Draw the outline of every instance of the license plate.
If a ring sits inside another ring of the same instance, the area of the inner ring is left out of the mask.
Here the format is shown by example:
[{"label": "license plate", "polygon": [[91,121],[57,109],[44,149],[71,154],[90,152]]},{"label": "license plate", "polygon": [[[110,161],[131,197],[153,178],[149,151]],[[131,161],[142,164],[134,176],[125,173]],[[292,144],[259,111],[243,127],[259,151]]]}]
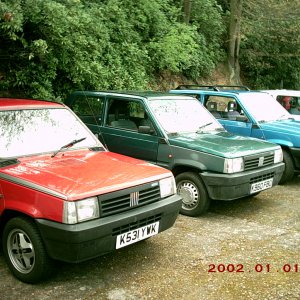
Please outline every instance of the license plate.
[{"label": "license plate", "polygon": [[273,182],[273,178],[265,180],[255,183],[254,182],[251,186],[250,194],[255,193],[272,187]]},{"label": "license plate", "polygon": [[118,249],[134,243],[142,240],[155,235],[158,234],[159,230],[159,222],[155,222],[155,223],[150,224],[130,231],[123,234],[118,235],[116,241],[116,249]]}]

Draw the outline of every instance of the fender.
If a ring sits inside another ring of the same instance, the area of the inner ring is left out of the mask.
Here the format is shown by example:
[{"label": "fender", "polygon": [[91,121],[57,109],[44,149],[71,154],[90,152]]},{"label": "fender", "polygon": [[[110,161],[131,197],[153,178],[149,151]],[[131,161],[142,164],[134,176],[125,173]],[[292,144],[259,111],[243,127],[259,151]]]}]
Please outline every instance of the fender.
[{"label": "fender", "polygon": [[268,139],[267,141],[277,144],[281,146],[284,146],[290,148],[294,146],[295,145],[291,142],[286,140],[276,139]]},{"label": "fender", "polygon": [[3,175],[2,178],[0,181],[1,183],[2,194],[3,196],[1,200],[1,214],[5,213],[6,210],[14,211],[22,213],[29,216],[34,219],[41,218],[45,219],[49,219],[53,221],[62,222],[62,218],[64,202],[62,199],[46,193],[41,190],[33,189],[31,185],[21,185],[19,181],[7,180],[3,180]]},{"label": "fender", "polygon": [[177,159],[174,163],[172,167],[172,169],[174,169],[178,167],[184,167],[194,169],[198,169],[199,173],[200,173],[207,170],[207,167],[199,161],[191,161],[190,159],[186,159],[182,158],[183,159]]}]

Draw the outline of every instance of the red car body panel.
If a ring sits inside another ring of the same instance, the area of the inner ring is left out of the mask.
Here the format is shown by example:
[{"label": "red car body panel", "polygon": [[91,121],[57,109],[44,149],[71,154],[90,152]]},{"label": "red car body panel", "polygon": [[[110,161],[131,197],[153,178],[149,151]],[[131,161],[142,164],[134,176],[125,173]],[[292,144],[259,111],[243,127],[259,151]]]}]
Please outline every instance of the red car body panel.
[{"label": "red car body panel", "polygon": [[46,155],[19,159],[20,163],[13,166],[1,169],[1,173],[10,175],[22,181],[36,184],[58,193],[66,200],[76,200],[111,192],[153,181],[166,177],[171,176],[171,172],[143,161],[110,152],[96,152],[85,150],[83,151],[71,151],[58,155],[52,159],[50,154]]},{"label": "red car body panel", "polygon": [[[18,210],[37,218],[43,218],[55,220],[61,222],[63,216],[57,212],[62,212],[63,199],[71,201],[82,199],[115,191],[157,180],[171,175],[170,171],[161,168],[139,160],[110,152],[95,152],[88,150],[80,150],[61,153],[52,158],[50,154],[19,159],[21,163],[8,167],[2,168],[0,172],[5,179],[1,183],[5,197],[5,205],[6,209]],[[32,198],[40,203],[32,203]]]},{"label": "red car body panel", "polygon": [[18,99],[0,98],[0,108],[1,110],[22,109],[27,109],[36,108],[34,109],[43,108],[56,108],[54,107],[60,108],[64,106],[64,105],[54,102],[37,100],[27,99]]}]

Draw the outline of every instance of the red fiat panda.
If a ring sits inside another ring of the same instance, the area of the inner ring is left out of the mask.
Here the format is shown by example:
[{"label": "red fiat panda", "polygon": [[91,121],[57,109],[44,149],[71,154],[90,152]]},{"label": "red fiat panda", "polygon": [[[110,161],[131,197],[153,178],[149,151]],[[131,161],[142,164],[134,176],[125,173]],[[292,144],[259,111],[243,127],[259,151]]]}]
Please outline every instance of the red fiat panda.
[{"label": "red fiat panda", "polygon": [[2,242],[4,256],[11,271],[21,281],[32,283],[45,279],[52,269],[54,259],[69,262],[81,262],[145,239],[171,227],[174,223],[181,207],[181,198],[177,195],[173,176],[170,171],[143,161],[116,154],[108,151],[71,110],[59,103],[35,100],[0,98],[0,235]]}]

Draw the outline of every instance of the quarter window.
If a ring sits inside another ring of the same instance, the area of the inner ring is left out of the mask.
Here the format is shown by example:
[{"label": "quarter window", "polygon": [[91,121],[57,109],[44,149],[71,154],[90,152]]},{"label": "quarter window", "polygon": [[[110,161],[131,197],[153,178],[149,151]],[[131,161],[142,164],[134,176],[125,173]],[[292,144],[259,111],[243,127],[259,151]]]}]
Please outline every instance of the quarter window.
[{"label": "quarter window", "polygon": [[97,97],[81,96],[77,96],[75,99],[74,105],[72,107],[73,111],[77,114],[84,123],[89,124],[97,125],[101,123],[104,105],[104,99]]}]

